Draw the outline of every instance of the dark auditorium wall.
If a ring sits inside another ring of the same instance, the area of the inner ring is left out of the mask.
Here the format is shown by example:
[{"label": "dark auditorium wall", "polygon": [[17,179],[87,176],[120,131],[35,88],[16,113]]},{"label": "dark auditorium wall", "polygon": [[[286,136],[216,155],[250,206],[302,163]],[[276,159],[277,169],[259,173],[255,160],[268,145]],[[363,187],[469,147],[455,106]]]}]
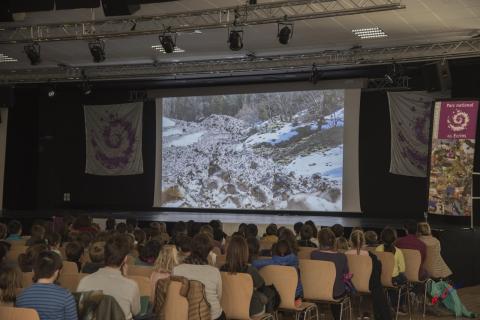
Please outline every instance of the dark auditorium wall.
[{"label": "dark auditorium wall", "polygon": [[[85,174],[85,134],[83,104],[108,104],[129,102],[129,90],[105,91],[94,93],[90,96],[85,96],[76,88],[59,88],[56,95],[53,99],[48,98],[44,90],[28,89],[17,89],[17,103],[10,113],[7,149],[5,207],[9,209],[58,209],[65,208],[86,209],[90,208],[103,209],[146,209],[152,206],[155,168],[155,105],[153,101],[145,101],[143,116],[143,144],[144,174],[131,176],[107,177],[89,175]],[[71,202],[63,202],[63,193],[71,193]]]},{"label": "dark auditorium wall", "polygon": [[[143,133],[144,175],[121,177],[105,177],[85,175],[85,142],[84,121],[82,104],[105,104],[125,102],[129,100],[128,89],[115,90],[111,89],[95,90],[93,96],[85,97],[75,87],[58,88],[57,96],[53,99],[47,98],[46,91],[32,87],[16,87],[16,102],[9,115],[4,203],[7,209],[60,209],[64,208],[85,209],[127,209],[146,210],[151,209],[153,201],[155,166],[155,108],[153,100],[145,103]],[[390,148],[390,128],[387,96],[384,91],[362,92],[360,119],[359,146],[359,164],[361,207],[366,217],[399,217],[422,218],[426,207],[427,179],[417,178],[389,174]],[[456,61],[451,64],[454,97],[480,97],[480,61]],[[71,202],[66,204],[63,200],[63,192],[71,192]],[[467,223],[466,219],[454,219],[456,223]]]}]

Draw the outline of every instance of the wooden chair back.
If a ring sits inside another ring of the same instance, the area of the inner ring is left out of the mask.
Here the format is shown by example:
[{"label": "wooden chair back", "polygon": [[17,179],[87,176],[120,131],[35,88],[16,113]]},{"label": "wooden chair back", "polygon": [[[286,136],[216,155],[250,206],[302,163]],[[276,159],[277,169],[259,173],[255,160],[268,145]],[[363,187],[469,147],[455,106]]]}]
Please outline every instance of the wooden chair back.
[{"label": "wooden chair back", "polygon": [[152,267],[144,266],[129,265],[127,269],[127,274],[130,276],[143,276],[149,278],[153,272],[153,268]]},{"label": "wooden chair back", "polygon": [[420,282],[419,276],[421,264],[421,255],[419,251],[418,250],[406,249],[401,249],[405,259],[405,267],[406,265],[405,275],[408,281],[411,282]]},{"label": "wooden chair back", "polygon": [[369,284],[370,278],[372,271],[372,260],[370,256],[351,254],[346,255],[347,258],[349,271],[353,274],[352,282],[354,286],[359,293],[370,293]]},{"label": "wooden chair back", "polygon": [[5,320],[40,320],[40,318],[36,310],[32,309],[22,308],[8,307],[4,306],[0,306],[0,319]]},{"label": "wooden chair back", "polygon": [[77,273],[78,275],[79,271],[78,268],[77,263],[69,261],[63,261],[63,264],[62,273],[69,274],[73,274]]},{"label": "wooden chair back", "polygon": [[319,301],[335,301],[333,297],[333,289],[336,276],[336,271],[334,263],[325,261],[301,259],[299,264],[300,268],[300,272],[304,293],[304,297],[306,300]]},{"label": "wooden chair back", "polygon": [[33,283],[33,277],[34,273],[32,272],[23,272],[22,275],[21,282],[22,288],[26,288],[30,287]]},{"label": "wooden chair back", "polygon": [[17,262],[18,260],[18,256],[23,253],[25,253],[28,248],[27,246],[23,245],[12,245],[9,251],[7,252],[6,259],[13,262]]},{"label": "wooden chair back", "polygon": [[317,248],[311,247],[299,247],[299,251],[297,255],[298,257],[298,259],[311,259],[311,253],[316,250],[317,250]]},{"label": "wooden chair back", "polygon": [[179,320],[188,320],[188,307],[189,309],[188,301],[185,296],[180,295],[180,291],[183,283],[176,281],[171,281],[168,287],[166,299],[164,307],[165,319],[168,320],[172,319]]},{"label": "wooden chair back", "polygon": [[60,286],[70,291],[71,292],[76,292],[80,281],[83,277],[87,276],[89,274],[81,273],[74,273],[70,274],[63,272],[62,271],[58,279]]},{"label": "wooden chair back", "polygon": [[378,257],[382,265],[381,280],[383,286],[385,287],[389,287],[389,288],[393,287],[392,278],[392,276],[394,268],[395,261],[394,260],[394,255],[390,252],[379,252],[377,251],[373,253]]},{"label": "wooden chair back", "polygon": [[262,268],[259,272],[265,281],[266,285],[274,285],[280,296],[281,300],[280,308],[285,309],[297,309],[295,306],[295,299],[296,289],[298,282],[298,273],[295,267],[274,265],[270,265]]},{"label": "wooden chair back", "polygon": [[137,283],[140,291],[140,296],[146,296],[150,297],[151,295],[151,283],[149,278],[144,276],[142,276],[128,275],[127,278],[131,279]]},{"label": "wooden chair back", "polygon": [[249,312],[251,298],[253,294],[253,282],[251,277],[249,274],[243,273],[232,274],[225,272],[221,272],[222,282],[222,290],[221,305],[226,315],[227,319],[247,320],[250,319]]}]

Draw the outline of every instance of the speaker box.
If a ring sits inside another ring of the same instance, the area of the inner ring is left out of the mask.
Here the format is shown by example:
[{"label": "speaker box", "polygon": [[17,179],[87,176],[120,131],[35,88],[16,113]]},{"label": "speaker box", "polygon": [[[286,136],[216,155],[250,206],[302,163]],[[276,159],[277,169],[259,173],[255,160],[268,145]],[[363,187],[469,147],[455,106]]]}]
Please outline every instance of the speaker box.
[{"label": "speaker box", "polygon": [[422,67],[422,71],[424,86],[425,90],[430,92],[437,91],[446,91],[451,89],[451,76],[448,61],[444,61],[440,62],[427,64]]},{"label": "speaker box", "polygon": [[12,0],[8,1],[2,0],[2,2],[9,2],[10,4],[10,8],[12,13],[19,12],[24,12],[45,11],[50,11],[54,9],[54,0],[34,0],[36,1],[28,0]]},{"label": "speaker box", "polygon": [[14,104],[14,91],[13,87],[5,86],[1,86],[0,89],[0,108],[12,108]]},{"label": "speaker box", "polygon": [[55,0],[56,8],[58,10],[70,9],[85,8],[96,8],[100,6],[100,0]]},{"label": "speaker box", "polygon": [[131,15],[140,9],[140,5],[139,0],[102,0],[102,4],[105,16],[112,16]]}]

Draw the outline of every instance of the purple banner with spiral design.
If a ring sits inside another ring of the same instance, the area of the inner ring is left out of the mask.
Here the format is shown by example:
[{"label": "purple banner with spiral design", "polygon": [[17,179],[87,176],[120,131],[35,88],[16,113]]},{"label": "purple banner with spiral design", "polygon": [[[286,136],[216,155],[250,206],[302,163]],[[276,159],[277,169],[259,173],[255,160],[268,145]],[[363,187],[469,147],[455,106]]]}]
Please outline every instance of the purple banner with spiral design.
[{"label": "purple banner with spiral design", "polygon": [[472,212],[472,175],[474,163],[475,144],[479,101],[439,101],[435,104],[433,124],[432,143],[430,158],[429,194],[428,211],[434,214],[462,216],[470,216]]},{"label": "purple banner with spiral design", "polygon": [[94,175],[102,175],[111,176],[143,174],[142,136],[143,104],[140,102],[112,105],[98,105],[84,106],[86,135],[86,173]]}]

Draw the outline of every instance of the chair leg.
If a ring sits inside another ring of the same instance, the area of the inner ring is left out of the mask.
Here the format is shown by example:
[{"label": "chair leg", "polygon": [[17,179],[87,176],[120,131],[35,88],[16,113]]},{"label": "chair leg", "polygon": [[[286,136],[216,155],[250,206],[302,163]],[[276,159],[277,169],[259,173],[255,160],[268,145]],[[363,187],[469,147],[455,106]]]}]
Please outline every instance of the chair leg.
[{"label": "chair leg", "polygon": [[344,302],[340,303],[340,308],[341,306],[340,313],[340,320],[344,319],[343,318],[343,313],[344,303],[342,303]]},{"label": "chair leg", "polygon": [[412,314],[411,299],[409,286],[407,285],[406,289],[407,297],[407,303],[408,315],[410,320],[412,319]]},{"label": "chair leg", "polygon": [[396,313],[395,318],[397,320],[398,318],[400,305],[402,289],[401,286],[398,290],[398,296],[396,309]]}]

